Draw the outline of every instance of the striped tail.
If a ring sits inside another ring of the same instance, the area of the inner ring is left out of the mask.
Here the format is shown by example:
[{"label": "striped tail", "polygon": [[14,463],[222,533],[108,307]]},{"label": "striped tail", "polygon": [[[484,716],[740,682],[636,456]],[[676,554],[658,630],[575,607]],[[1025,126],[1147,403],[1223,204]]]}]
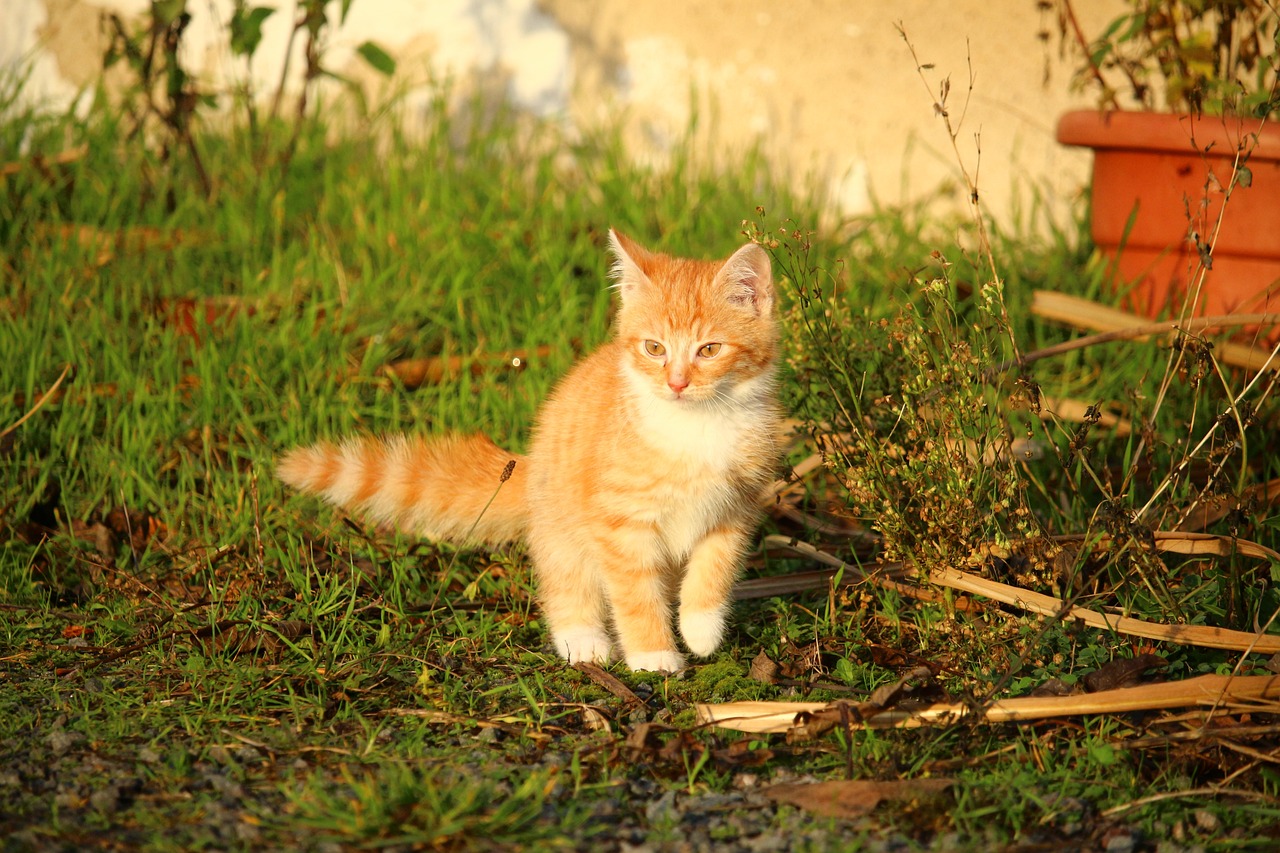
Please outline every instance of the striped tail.
[{"label": "striped tail", "polygon": [[527,475],[525,458],[502,450],[482,435],[427,438],[404,436],[344,440],[341,444],[323,443],[288,451],[278,461],[276,477],[302,492],[318,495],[338,506],[355,510],[368,517],[426,537],[460,544],[477,542],[496,545],[522,538],[529,522],[525,496]]}]

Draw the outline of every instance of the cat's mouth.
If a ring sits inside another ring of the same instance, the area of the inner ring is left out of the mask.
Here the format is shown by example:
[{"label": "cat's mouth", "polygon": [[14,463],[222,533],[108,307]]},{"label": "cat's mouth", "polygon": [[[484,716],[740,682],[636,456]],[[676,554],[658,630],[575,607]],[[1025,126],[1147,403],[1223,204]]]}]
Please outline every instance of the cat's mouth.
[{"label": "cat's mouth", "polygon": [[710,396],[701,388],[697,389],[689,388],[682,391],[669,391],[668,396],[669,401],[681,405],[693,406],[705,402]]}]

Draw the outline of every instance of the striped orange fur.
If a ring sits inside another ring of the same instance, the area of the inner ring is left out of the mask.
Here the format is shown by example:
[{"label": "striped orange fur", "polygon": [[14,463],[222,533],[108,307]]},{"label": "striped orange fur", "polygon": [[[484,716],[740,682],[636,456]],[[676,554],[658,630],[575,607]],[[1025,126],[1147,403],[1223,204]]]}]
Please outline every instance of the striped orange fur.
[{"label": "striped orange fur", "polygon": [[775,475],[781,412],[776,400],[777,323],[769,258],[760,246],[748,243],[723,262],[704,262],[651,253],[622,235],[610,231],[614,284],[621,297],[614,339],[581,361],[558,385],[540,411],[528,456],[511,455],[483,437],[356,439],[292,450],[279,460],[278,477],[296,488],[425,536],[457,542],[528,541],[542,610],[556,651],[568,660],[610,660],[616,644],[632,669],[673,671],[685,666],[672,621],[690,652],[709,656],[721,642],[734,582],[758,517],[758,497]]}]

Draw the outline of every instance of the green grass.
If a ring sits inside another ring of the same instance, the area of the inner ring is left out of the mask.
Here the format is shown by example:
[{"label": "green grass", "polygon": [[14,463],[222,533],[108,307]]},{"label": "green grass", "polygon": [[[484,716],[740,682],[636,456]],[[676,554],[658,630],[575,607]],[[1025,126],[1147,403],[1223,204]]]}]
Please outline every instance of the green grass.
[{"label": "green grass", "polygon": [[[768,228],[825,221],[822,201],[794,193],[758,159],[720,163],[684,144],[664,169],[636,166],[608,132],[576,142],[501,115],[487,124],[460,124],[442,105],[413,139],[387,131],[338,139],[307,123],[286,175],[256,166],[242,137],[200,136],[215,195],[204,199],[182,157],[167,164],[122,136],[104,110],[87,120],[12,118],[0,127],[4,161],[88,143],[87,157],[61,168],[24,168],[4,178],[0,246],[0,430],[17,421],[71,364],[59,393],[0,443],[0,826],[21,847],[136,847],[164,849],[354,846],[573,848],[706,837],[725,844],[777,833],[798,849],[854,848],[862,839],[892,837],[911,845],[984,849],[1016,842],[1099,844],[1114,827],[1225,849],[1244,846],[1276,822],[1277,774],[1216,743],[1130,748],[1154,717],[1082,719],[1032,725],[832,734],[806,744],[697,728],[692,703],[749,699],[861,697],[904,672],[891,651],[939,663],[942,685],[967,696],[1004,678],[1016,694],[1132,654],[1132,641],[991,609],[975,616],[862,588],[741,603],[723,651],[677,679],[612,669],[645,703],[633,708],[549,653],[523,553],[467,553],[361,528],[274,483],[270,461],[283,447],[353,432],[482,430],[515,449],[525,442],[537,404],[577,357],[609,334],[604,229],[614,225],[658,249],[707,257],[728,254],[763,206]],[[829,346],[875,422],[866,376],[917,382],[878,322],[911,303],[928,331],[907,352],[938,363],[981,317],[955,293],[984,279],[922,208],[880,212],[823,235],[813,257],[833,285],[809,307],[835,307]],[[1015,337],[1025,351],[1067,336],[1025,311],[1032,287],[1101,294],[1099,273],[1078,230],[1041,239],[1029,232],[995,236]],[[858,778],[947,776],[956,780],[946,806],[899,802],[854,822],[819,818],[760,798],[752,779],[843,778],[850,767]],[[1074,352],[1035,372],[1048,393],[1098,400],[1139,400],[1164,368],[1157,344]],[[788,398],[797,412],[822,420],[836,392],[810,370],[815,343],[803,337],[802,303],[790,289]],[[1036,512],[1064,493],[1072,503],[1051,518],[1063,533],[1084,528],[1091,494],[1080,459],[1028,470]],[[409,390],[379,373],[394,360],[454,355],[466,361],[459,374]],[[1165,409],[1157,426],[1165,449],[1216,416],[1191,400]],[[1231,668],[1232,654],[1162,647],[1176,676]],[[1210,618],[1230,573],[1202,566],[1188,616]],[[1007,531],[979,502],[952,546]],[[749,662],[762,649],[783,666],[787,682],[770,686],[748,677]],[[976,366],[989,367],[1002,356],[999,326],[982,326]],[[1097,434],[1092,458],[1122,460],[1132,445]],[[735,816],[702,830],[689,801]],[[1008,487],[1004,468],[980,481],[993,495]],[[922,299],[917,281],[947,282],[937,300]],[[627,741],[643,722],[655,723],[649,742]],[[1274,606],[1249,586],[1246,610]],[[1203,794],[1224,781],[1242,797]],[[521,370],[494,360],[524,351]],[[1264,459],[1265,436],[1248,453]]]}]

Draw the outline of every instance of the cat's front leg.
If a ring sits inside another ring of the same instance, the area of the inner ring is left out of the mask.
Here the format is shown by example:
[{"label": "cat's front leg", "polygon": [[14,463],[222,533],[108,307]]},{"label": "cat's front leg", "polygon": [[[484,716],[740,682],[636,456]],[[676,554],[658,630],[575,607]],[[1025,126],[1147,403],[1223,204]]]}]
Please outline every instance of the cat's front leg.
[{"label": "cat's front leg", "polygon": [[612,566],[606,582],[610,592],[610,603],[620,644],[628,667],[636,671],[677,672],[685,667],[685,657],[678,651],[670,622],[670,606],[666,585],[659,570],[633,564],[625,567],[618,565]]},{"label": "cat's front leg", "polygon": [[534,536],[530,540],[538,598],[554,649],[558,655],[570,663],[586,662],[607,663],[613,658],[612,640],[607,627],[607,610],[604,587],[598,574],[582,560],[581,553],[561,536]]},{"label": "cat's front leg", "polygon": [[748,533],[744,528],[724,526],[711,531],[692,551],[680,592],[679,622],[681,635],[690,651],[701,657],[710,656],[718,647],[723,637],[733,587],[738,575],[748,542]]},{"label": "cat's front leg", "polygon": [[633,525],[621,522],[611,537],[599,540],[597,558],[601,577],[604,582],[619,643],[628,667],[638,671],[675,672],[685,667],[684,656],[678,651],[671,623],[671,605],[666,576],[661,569],[661,551],[656,534],[651,525],[639,523]]}]

